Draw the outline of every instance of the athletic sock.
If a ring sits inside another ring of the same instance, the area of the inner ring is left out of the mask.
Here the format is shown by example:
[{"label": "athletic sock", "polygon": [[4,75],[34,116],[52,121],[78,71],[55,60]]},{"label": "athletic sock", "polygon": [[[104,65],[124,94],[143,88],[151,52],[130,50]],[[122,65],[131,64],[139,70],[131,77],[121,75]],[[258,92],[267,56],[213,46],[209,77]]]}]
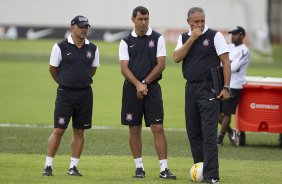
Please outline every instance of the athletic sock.
[{"label": "athletic sock", "polygon": [[167,167],[168,169],[167,159],[161,159],[163,160],[159,160],[160,168],[160,172],[164,171]]},{"label": "athletic sock", "polygon": [[72,157],[71,156],[70,168],[74,168],[72,167],[75,166],[77,167],[79,162],[79,159]]},{"label": "athletic sock", "polygon": [[52,163],[54,159],[53,157],[46,156],[45,166],[51,166],[52,168]]},{"label": "athletic sock", "polygon": [[144,171],[144,167],[142,157],[134,159],[135,164],[136,168],[143,168]]}]

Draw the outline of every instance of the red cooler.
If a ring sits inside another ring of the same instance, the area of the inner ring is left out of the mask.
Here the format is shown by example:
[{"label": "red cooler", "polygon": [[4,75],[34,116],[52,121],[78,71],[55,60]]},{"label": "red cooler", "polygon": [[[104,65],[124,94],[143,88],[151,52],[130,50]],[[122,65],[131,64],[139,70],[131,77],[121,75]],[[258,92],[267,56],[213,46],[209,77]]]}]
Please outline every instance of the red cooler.
[{"label": "red cooler", "polygon": [[280,133],[280,146],[282,146],[282,78],[256,77],[247,77],[246,83],[243,87],[243,89],[237,108],[235,118],[235,125],[238,130],[239,134],[239,145],[245,145],[245,131],[258,132],[263,132]]}]

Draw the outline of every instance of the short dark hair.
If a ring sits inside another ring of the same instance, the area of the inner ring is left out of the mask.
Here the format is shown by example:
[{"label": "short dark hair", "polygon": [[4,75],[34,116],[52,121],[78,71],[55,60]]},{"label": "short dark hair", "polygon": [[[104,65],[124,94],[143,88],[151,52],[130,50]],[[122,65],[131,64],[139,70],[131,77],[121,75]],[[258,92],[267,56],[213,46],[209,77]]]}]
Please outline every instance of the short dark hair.
[{"label": "short dark hair", "polygon": [[198,12],[204,14],[205,14],[203,8],[199,7],[193,7],[189,9],[187,16],[188,19],[190,19],[193,13]]},{"label": "short dark hair", "polygon": [[138,12],[139,12],[143,15],[144,15],[148,14],[149,16],[149,12],[148,9],[142,6],[139,6],[137,7],[133,10],[132,17],[136,18],[134,17],[136,17]]}]

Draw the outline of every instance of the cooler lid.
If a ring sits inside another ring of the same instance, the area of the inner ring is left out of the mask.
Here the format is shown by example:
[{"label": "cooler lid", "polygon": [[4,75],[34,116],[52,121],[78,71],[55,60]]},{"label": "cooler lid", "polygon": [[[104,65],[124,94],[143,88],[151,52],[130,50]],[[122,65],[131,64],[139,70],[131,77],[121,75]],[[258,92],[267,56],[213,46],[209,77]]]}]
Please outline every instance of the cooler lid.
[{"label": "cooler lid", "polygon": [[245,84],[265,85],[278,86],[282,86],[282,78],[267,77],[255,76],[246,76],[246,82]]}]

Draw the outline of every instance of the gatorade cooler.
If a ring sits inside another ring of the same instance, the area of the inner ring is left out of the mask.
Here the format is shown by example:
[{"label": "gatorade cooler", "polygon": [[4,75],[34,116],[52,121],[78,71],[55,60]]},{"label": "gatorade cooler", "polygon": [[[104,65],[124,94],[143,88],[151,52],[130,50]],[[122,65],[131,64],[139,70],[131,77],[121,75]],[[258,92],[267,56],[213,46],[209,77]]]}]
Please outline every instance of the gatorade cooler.
[{"label": "gatorade cooler", "polygon": [[243,90],[237,107],[235,118],[235,125],[238,130],[239,145],[244,146],[246,138],[244,131],[259,132],[263,132],[280,133],[280,146],[282,146],[282,78],[256,77],[247,77],[246,82],[247,83],[243,86]]}]

